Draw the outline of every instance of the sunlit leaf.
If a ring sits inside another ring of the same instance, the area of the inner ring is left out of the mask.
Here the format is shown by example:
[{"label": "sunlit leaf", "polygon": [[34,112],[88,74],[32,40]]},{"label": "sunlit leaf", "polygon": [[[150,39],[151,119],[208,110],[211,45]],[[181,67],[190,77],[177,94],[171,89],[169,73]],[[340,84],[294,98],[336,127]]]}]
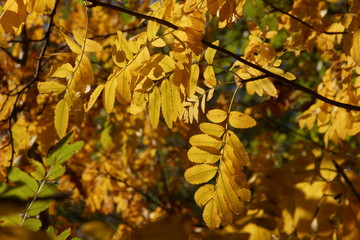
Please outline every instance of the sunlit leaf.
[{"label": "sunlit leaf", "polygon": [[201,207],[207,204],[209,200],[213,198],[214,192],[214,185],[210,184],[207,184],[202,186],[195,192],[194,197],[195,201],[197,204],[197,205]]},{"label": "sunlit leaf", "polygon": [[236,128],[248,128],[252,127],[256,125],[256,121],[253,118],[246,114],[236,111],[231,111],[229,115],[229,121],[230,125]]},{"label": "sunlit leaf", "polygon": [[186,170],[184,175],[187,182],[191,183],[192,184],[199,184],[207,182],[212,179],[215,175],[217,173],[218,169],[216,166],[212,166],[207,164],[200,164],[202,165],[197,165],[190,168]]},{"label": "sunlit leaf", "polygon": [[68,109],[68,105],[64,99],[61,99],[57,104],[55,110],[55,126],[58,136],[61,137],[65,136],[66,130],[68,125],[69,115]]}]

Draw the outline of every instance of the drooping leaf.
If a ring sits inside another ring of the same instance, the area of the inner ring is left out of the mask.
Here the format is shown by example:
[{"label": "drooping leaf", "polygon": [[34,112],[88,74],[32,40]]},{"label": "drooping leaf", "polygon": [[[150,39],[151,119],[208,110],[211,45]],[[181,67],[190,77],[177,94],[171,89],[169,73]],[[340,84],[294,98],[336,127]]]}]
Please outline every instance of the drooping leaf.
[{"label": "drooping leaf", "polygon": [[100,44],[93,40],[87,38],[86,41],[85,40],[85,31],[81,29],[76,29],[78,30],[73,30],[73,34],[75,39],[77,43],[83,47],[84,43],[85,42],[84,52],[97,52],[102,50],[102,46]]},{"label": "drooping leaf", "polygon": [[150,121],[153,127],[154,128],[156,128],[158,126],[160,115],[160,109],[161,101],[160,92],[158,88],[159,87],[154,87],[153,91],[150,93],[149,100],[149,111]]},{"label": "drooping leaf", "polygon": [[61,99],[57,104],[55,108],[55,127],[58,135],[61,139],[65,135],[68,124],[69,114],[68,110],[68,106],[67,102],[63,99]]},{"label": "drooping leaf", "polygon": [[212,179],[215,175],[217,173],[218,169],[216,166],[212,166],[207,164],[201,164],[192,167],[186,170],[184,175],[187,182],[191,183],[192,184],[199,184],[207,182]]},{"label": "drooping leaf", "polygon": [[353,33],[352,45],[351,52],[350,50],[351,55],[358,66],[360,66],[360,28]]},{"label": "drooping leaf", "polygon": [[[206,49],[205,54],[205,60],[208,62],[206,63],[212,64],[213,62],[214,57],[216,53],[216,50],[212,48],[210,48],[210,47]],[[218,46],[219,44],[219,40],[217,40],[211,44]]]},{"label": "drooping leaf", "polygon": [[92,93],[85,109],[86,112],[88,112],[92,107],[101,93],[105,86],[104,84],[99,84],[101,85],[98,85]]},{"label": "drooping leaf", "polygon": [[220,218],[218,214],[218,211],[216,203],[214,200],[215,199],[211,199],[206,205],[203,212],[203,218],[206,224],[206,226],[210,228],[211,229],[217,229],[220,225]]},{"label": "drooping leaf", "polygon": [[194,197],[195,201],[199,207],[201,207],[205,205],[209,202],[209,200],[213,198],[214,192],[214,185],[210,184],[207,184],[202,186],[195,192]]},{"label": "drooping leaf", "polygon": [[116,75],[116,73],[112,73],[108,78],[107,82],[105,83],[103,99],[104,103],[104,106],[107,113],[111,113],[113,109],[115,101],[115,93],[117,85],[117,81],[118,82],[115,77]]}]

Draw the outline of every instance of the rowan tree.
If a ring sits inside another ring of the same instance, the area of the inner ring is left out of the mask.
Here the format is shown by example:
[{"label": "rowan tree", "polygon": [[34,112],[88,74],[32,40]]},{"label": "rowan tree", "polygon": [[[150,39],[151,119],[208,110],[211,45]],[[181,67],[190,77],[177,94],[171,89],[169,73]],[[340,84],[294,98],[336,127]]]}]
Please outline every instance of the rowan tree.
[{"label": "rowan tree", "polygon": [[151,239],[360,239],[360,204],[359,149],[360,111],[360,2],[356,0],[190,0],[186,1],[164,0],[154,1],[82,0],[1,0],[0,16],[1,78],[0,107],[0,235],[1,239]]}]

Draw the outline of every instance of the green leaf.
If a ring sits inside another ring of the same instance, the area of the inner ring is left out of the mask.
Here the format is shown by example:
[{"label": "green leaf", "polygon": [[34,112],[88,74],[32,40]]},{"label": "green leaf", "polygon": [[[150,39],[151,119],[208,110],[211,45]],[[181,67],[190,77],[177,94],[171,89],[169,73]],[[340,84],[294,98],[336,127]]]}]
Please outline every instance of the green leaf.
[{"label": "green leaf", "polygon": [[8,177],[9,181],[13,183],[16,183],[16,187],[9,187],[2,195],[2,197],[12,197],[24,199],[34,196],[38,188],[38,182],[28,174],[16,167],[14,167],[10,169]]},{"label": "green leaf", "polygon": [[22,219],[22,217],[18,214],[13,214],[15,215],[1,216],[0,217],[0,226],[3,227],[13,227],[20,226]]},{"label": "green leaf", "polygon": [[41,212],[48,208],[53,201],[52,199],[49,199],[45,200],[36,200],[32,205],[28,212],[28,215],[31,216],[35,216],[39,214]]},{"label": "green leaf", "polygon": [[41,163],[37,161],[32,161],[32,164],[34,168],[34,169],[35,170],[30,173],[32,177],[33,177],[37,180],[43,180],[45,177],[46,171],[42,163]]},{"label": "green leaf", "polygon": [[46,198],[54,196],[58,189],[59,184],[58,183],[54,183],[46,182],[41,189],[41,190],[38,195],[39,198]]},{"label": "green leaf", "polygon": [[29,230],[34,231],[38,231],[40,228],[42,224],[40,220],[36,218],[28,218],[30,219],[26,219],[22,226],[28,229]]},{"label": "green leaf", "polygon": [[53,226],[49,226],[46,231],[47,234],[50,239],[53,240],[54,236],[54,233],[55,231]]},{"label": "green leaf", "polygon": [[66,167],[61,164],[55,164],[57,165],[53,165],[51,169],[50,169],[46,179],[49,181],[55,180],[57,178],[61,176],[65,173]]},{"label": "green leaf", "polygon": [[73,154],[81,149],[84,144],[84,142],[83,141],[79,141],[72,144],[69,144],[70,138],[72,134],[73,133],[70,133],[67,135],[62,139],[49,151],[48,156],[46,159],[46,163],[50,165],[58,164],[62,163],[70,158]]},{"label": "green leaf", "polygon": [[70,236],[70,228],[69,228],[65,230],[61,233],[61,234],[56,237],[56,240],[66,240],[67,237]]}]

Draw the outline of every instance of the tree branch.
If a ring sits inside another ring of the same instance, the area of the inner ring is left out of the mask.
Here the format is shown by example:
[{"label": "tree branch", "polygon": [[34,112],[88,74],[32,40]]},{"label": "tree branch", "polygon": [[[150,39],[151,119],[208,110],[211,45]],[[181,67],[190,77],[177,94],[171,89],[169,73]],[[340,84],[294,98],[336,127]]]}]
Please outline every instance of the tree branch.
[{"label": "tree branch", "polygon": [[[302,91],[322,101],[338,107],[343,108],[349,110],[360,111],[360,106],[357,106],[349,104],[338,102],[323,96],[314,91],[303,86],[293,81],[288,80],[284,77],[271,72],[245,59],[240,56],[233,53],[221,47],[215,45],[209,42],[202,38],[201,42],[206,46],[216,50],[225,54],[237,60],[242,63],[255,69],[276,80],[281,82],[291,87]],[[100,6],[118,11],[134,16],[138,18],[156,22],[163,25],[178,31],[179,27],[165,20],[143,14],[132,11],[124,8],[109,4],[101,2],[97,0],[87,0],[93,4],[87,7],[90,7]]]},{"label": "tree branch", "polygon": [[[297,21],[307,27],[313,30],[315,30],[315,28],[311,25],[305,22],[299,18],[293,15],[292,15],[285,11],[277,7],[271,3],[266,0],[263,0],[264,4],[265,3],[274,9],[274,10],[282,13]],[[329,32],[325,30],[321,32],[329,35],[343,34],[347,34],[347,32]]]},{"label": "tree branch", "polygon": [[9,161],[11,167],[13,164],[14,156],[15,154],[13,140],[12,131],[11,126],[12,128],[12,120],[15,116],[17,112],[17,104],[19,100],[21,95],[28,89],[29,89],[32,84],[37,81],[40,75],[42,63],[42,59],[45,53],[49,43],[50,39],[50,35],[53,24],[54,17],[56,13],[56,9],[60,0],[56,0],[54,7],[49,17],[50,17],[49,23],[47,28],[45,32],[44,39],[45,42],[41,51],[39,55],[37,64],[33,78],[20,90],[16,92],[17,93],[12,95],[17,96],[15,102],[14,101],[14,106],[9,116],[8,121],[8,130],[10,138],[10,143],[12,150],[12,152],[11,157]]}]

